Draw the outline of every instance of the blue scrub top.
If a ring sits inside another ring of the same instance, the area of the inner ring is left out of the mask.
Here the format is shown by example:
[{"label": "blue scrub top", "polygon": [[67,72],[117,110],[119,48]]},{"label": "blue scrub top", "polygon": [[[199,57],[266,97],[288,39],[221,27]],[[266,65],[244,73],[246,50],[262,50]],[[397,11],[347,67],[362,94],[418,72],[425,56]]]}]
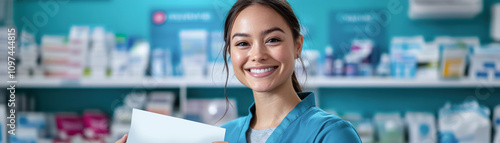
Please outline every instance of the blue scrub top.
[{"label": "blue scrub top", "polygon": [[[335,115],[330,114],[317,107],[316,107],[314,94],[311,92],[300,92],[302,93],[297,93],[302,100],[292,111],[290,111],[270,136],[266,142],[269,143],[282,142],[293,143],[291,142],[310,143],[312,142],[317,143],[362,143],[354,127],[348,122]],[[255,112],[255,102],[249,109],[249,115],[245,117],[241,117],[223,125],[222,127],[226,128],[225,141],[232,143],[247,143],[246,134],[249,127],[252,116]]]}]

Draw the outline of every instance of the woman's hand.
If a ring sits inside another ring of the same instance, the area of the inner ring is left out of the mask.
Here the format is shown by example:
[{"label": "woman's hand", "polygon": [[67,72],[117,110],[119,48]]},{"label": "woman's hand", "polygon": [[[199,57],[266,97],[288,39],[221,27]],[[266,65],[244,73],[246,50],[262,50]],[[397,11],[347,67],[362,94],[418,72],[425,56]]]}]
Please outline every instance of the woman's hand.
[{"label": "woman's hand", "polygon": [[128,136],[126,133],[122,138],[115,142],[116,143],[126,143],[126,141]]}]

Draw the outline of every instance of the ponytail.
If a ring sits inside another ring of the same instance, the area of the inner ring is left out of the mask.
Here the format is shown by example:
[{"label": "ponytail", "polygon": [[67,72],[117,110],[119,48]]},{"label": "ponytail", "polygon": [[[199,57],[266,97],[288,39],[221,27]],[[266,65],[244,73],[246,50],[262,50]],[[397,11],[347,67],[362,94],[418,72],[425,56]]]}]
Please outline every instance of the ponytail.
[{"label": "ponytail", "polygon": [[300,85],[298,80],[297,79],[295,72],[295,70],[292,74],[292,84],[295,91],[296,92],[302,92],[302,89]]}]

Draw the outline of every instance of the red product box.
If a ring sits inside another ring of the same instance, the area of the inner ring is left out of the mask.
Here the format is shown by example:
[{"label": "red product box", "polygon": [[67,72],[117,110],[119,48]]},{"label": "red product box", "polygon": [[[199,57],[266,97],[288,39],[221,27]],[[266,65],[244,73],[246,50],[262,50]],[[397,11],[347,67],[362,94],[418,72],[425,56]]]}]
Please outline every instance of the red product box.
[{"label": "red product box", "polygon": [[83,129],[83,125],[81,117],[76,114],[72,113],[60,113],[56,115],[56,125],[58,130],[58,134],[59,138],[64,139],[66,139],[76,135],[82,135]]},{"label": "red product box", "polygon": [[83,115],[84,130],[84,134],[86,138],[95,139],[103,138],[109,135],[109,123],[107,115],[101,112],[97,111],[86,111]]}]

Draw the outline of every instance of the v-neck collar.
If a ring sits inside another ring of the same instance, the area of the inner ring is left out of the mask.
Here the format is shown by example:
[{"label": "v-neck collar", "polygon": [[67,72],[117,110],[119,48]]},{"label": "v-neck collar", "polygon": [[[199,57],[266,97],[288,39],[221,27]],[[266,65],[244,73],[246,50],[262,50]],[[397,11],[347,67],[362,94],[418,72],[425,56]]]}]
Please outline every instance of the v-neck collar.
[{"label": "v-neck collar", "polygon": [[[291,110],[281,122],[270,136],[266,142],[274,142],[278,141],[278,140],[287,127],[292,123],[306,111],[310,108],[316,106],[315,100],[314,93],[310,92],[297,92],[298,95],[301,100],[294,108],[295,109]],[[238,142],[244,142],[246,143],[247,139],[246,138],[246,132],[247,132],[249,128],[250,122],[255,112],[255,103],[252,103],[252,104],[249,109],[249,114],[245,119],[245,123],[242,129],[241,129],[239,137]]]}]

